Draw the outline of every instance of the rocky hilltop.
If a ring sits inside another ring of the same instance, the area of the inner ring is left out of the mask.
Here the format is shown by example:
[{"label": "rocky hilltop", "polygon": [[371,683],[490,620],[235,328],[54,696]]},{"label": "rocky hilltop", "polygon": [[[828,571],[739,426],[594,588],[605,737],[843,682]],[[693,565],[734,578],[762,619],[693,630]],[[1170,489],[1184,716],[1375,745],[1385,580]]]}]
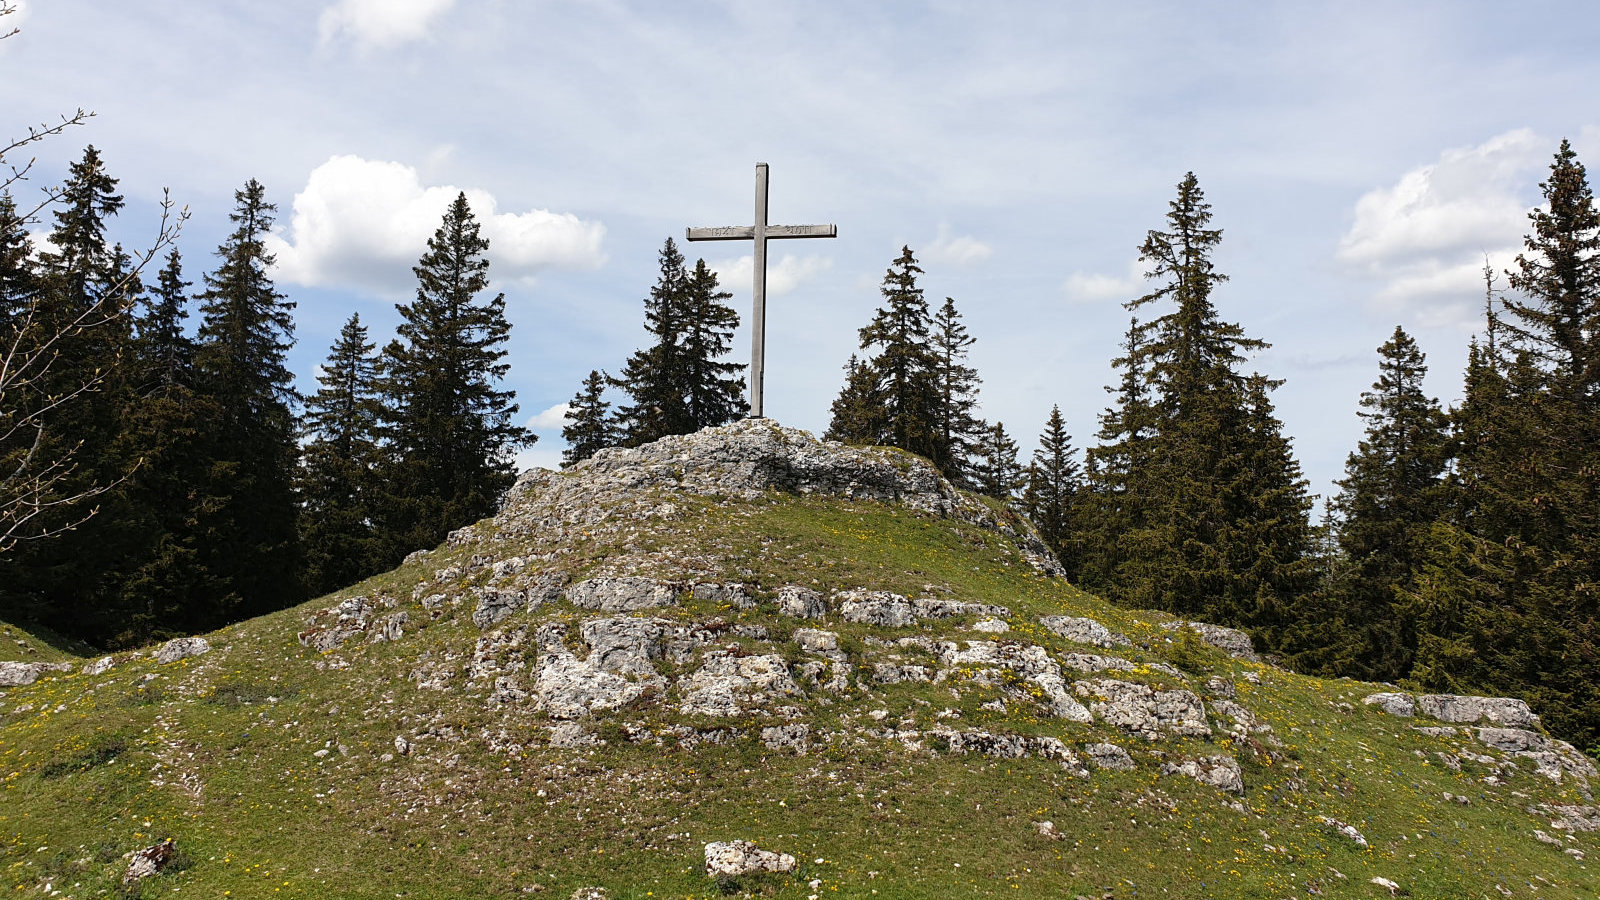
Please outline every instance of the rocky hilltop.
[{"label": "rocky hilltop", "polygon": [[1301,678],[1260,660],[1240,631],[1111,607],[1071,587],[1022,517],[954,488],[923,460],[897,451],[843,447],[758,419],[626,450],[608,450],[566,472],[526,472],[499,512],[387,574],[304,607],[139,653],[84,660],[20,657],[0,665],[0,767],[8,774],[0,831],[17,896],[145,896],[198,890],[209,896],[695,896],[734,893],[800,897],[845,896],[1593,896],[1600,885],[1586,861],[1600,826],[1588,757],[1546,733],[1517,699],[1408,694],[1387,686]]}]

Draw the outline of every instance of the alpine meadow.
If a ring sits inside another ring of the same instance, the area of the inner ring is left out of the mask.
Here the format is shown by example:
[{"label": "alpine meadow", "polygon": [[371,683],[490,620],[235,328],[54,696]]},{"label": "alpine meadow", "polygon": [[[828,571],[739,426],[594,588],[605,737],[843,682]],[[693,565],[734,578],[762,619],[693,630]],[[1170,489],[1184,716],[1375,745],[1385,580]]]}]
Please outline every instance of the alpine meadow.
[{"label": "alpine meadow", "polygon": [[1600,76],[1600,14],[1579,3],[1180,9],[1142,0],[1113,11],[1041,4],[756,7],[293,0],[270,10],[165,0],[126,10],[75,0],[0,0],[0,90],[11,120],[0,161],[0,886],[15,898],[966,898],[1589,898],[1600,895],[1600,608],[1600,215],[1589,174],[1600,140],[1579,88]]}]

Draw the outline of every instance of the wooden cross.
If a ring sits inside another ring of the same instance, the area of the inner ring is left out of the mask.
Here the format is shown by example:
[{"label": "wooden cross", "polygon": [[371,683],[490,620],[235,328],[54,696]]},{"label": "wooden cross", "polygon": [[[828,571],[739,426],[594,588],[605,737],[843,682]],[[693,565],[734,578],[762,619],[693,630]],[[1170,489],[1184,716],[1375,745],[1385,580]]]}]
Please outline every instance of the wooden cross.
[{"label": "wooden cross", "polygon": [[768,199],[768,164],[756,163],[755,225],[751,226],[729,226],[686,229],[686,239],[690,241],[753,240],[753,292],[752,347],[750,377],[750,416],[760,418],[763,414],[763,394],[766,268],[766,242],[771,239],[814,238],[834,238],[837,234],[836,225],[811,225],[787,226],[767,224]]}]

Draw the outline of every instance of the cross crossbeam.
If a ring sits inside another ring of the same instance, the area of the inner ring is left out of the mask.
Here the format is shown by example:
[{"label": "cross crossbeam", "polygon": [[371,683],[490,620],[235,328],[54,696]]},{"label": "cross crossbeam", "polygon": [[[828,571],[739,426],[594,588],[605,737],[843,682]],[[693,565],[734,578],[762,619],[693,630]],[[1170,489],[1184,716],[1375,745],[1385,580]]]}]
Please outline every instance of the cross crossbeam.
[{"label": "cross crossbeam", "polygon": [[835,238],[838,230],[835,225],[767,225],[769,166],[765,163],[756,163],[755,225],[692,228],[686,229],[686,240],[693,241],[751,240],[753,244],[753,289],[752,348],[750,372],[750,416],[763,417],[766,262],[766,241],[776,239],[815,238]]}]

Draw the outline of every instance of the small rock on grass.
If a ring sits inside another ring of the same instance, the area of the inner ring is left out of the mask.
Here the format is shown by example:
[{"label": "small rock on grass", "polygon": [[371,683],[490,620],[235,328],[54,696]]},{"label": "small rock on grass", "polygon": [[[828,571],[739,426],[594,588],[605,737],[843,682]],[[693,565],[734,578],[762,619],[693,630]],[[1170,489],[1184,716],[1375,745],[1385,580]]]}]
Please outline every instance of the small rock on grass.
[{"label": "small rock on grass", "polygon": [[754,843],[746,840],[725,841],[705,844],[705,872],[710,877],[724,876],[735,877],[762,872],[787,873],[795,869],[797,861],[792,855],[758,849]]}]

